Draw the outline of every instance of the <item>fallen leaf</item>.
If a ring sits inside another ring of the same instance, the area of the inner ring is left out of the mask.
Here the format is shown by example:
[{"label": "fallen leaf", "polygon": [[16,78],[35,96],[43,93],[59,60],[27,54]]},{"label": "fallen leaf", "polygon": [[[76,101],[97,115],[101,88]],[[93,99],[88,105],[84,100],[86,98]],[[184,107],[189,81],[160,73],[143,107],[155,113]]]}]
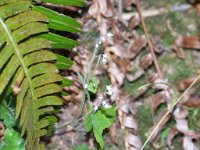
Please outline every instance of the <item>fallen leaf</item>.
[{"label": "fallen leaf", "polygon": [[141,148],[142,144],[141,140],[136,136],[132,134],[128,134],[125,138],[125,141],[136,148],[139,149]]},{"label": "fallen leaf", "polygon": [[190,99],[188,100],[187,101],[182,104],[189,107],[199,107],[200,105],[200,98],[198,97],[194,98],[190,97],[192,98],[188,98]]},{"label": "fallen leaf", "polygon": [[174,49],[177,49],[179,47],[184,48],[199,49],[200,49],[200,41],[199,37],[191,36],[178,36],[175,40],[173,46]]},{"label": "fallen leaf", "polygon": [[150,54],[148,54],[146,55],[141,58],[139,66],[143,69],[145,70],[146,69],[152,64],[153,60],[152,55]]},{"label": "fallen leaf", "polygon": [[133,129],[137,130],[137,125],[136,121],[133,117],[129,116],[125,116],[127,117],[123,117],[122,123],[125,127],[129,128],[133,128]]},{"label": "fallen leaf", "polygon": [[193,144],[195,143],[193,143],[191,138],[187,136],[184,136],[183,141],[183,149],[186,150],[200,150]]},{"label": "fallen leaf", "polygon": [[109,64],[109,68],[108,71],[113,75],[114,75],[115,78],[119,85],[121,86],[123,83],[125,76],[119,69],[115,63],[114,62],[110,62]]},{"label": "fallen leaf", "polygon": [[133,58],[134,57],[140,52],[142,48],[146,46],[147,42],[146,38],[144,37],[146,36],[141,36],[137,38],[133,41],[133,42],[129,50],[129,51],[133,52],[134,55],[133,56],[129,56]]},{"label": "fallen leaf", "polygon": [[138,16],[135,15],[131,17],[128,22],[128,29],[131,31],[137,26],[140,24],[140,20]]}]

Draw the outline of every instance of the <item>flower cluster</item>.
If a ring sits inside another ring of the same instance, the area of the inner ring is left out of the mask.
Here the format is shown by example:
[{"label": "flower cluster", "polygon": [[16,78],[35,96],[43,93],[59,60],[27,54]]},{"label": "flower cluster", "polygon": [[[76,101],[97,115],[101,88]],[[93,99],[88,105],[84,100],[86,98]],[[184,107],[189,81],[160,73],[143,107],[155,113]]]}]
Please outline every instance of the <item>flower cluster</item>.
[{"label": "flower cluster", "polygon": [[[97,98],[99,99],[98,104],[94,106],[93,110],[96,111],[98,110],[101,105],[105,108],[111,108],[111,105],[107,102],[109,101],[104,100],[104,98],[103,94],[99,94],[101,95]],[[113,92],[112,93],[112,89],[111,85],[106,85],[106,89],[105,94],[109,95],[110,96],[111,96]]]},{"label": "flower cluster", "polygon": [[[105,35],[104,36],[100,36],[95,46],[96,49],[100,47],[98,46],[101,45],[106,39],[107,38],[111,38],[115,35],[113,33],[109,32]],[[108,60],[108,57],[106,53],[104,53],[101,55],[102,61],[103,64],[107,64]]]}]

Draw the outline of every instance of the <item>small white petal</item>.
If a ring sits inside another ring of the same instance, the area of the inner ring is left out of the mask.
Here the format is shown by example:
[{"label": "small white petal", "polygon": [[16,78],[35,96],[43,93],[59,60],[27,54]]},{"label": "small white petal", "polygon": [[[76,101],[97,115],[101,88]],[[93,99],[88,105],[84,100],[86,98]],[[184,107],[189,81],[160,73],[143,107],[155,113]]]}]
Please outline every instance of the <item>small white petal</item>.
[{"label": "small white petal", "polygon": [[99,46],[98,42],[95,46],[97,49]]},{"label": "small white petal", "polygon": [[109,90],[107,91],[111,90],[111,85],[106,85],[106,90]]},{"label": "small white petal", "polygon": [[86,84],[84,84],[84,89],[87,89],[88,85]]},{"label": "small white petal", "polygon": [[106,93],[111,96],[113,94],[112,90],[111,85],[106,85]]},{"label": "small white petal", "polygon": [[102,105],[106,105],[108,103],[106,101],[102,101]]},{"label": "small white petal", "polygon": [[107,54],[102,54],[103,59],[104,58],[108,58]]},{"label": "small white petal", "polygon": [[106,93],[111,96],[113,93],[112,91],[107,91]]},{"label": "small white petal", "polygon": [[108,35],[107,36],[110,38],[114,36],[114,34],[110,32],[106,34]]},{"label": "small white petal", "polygon": [[102,61],[103,64],[107,64],[108,60],[107,62],[107,59],[103,58]]},{"label": "small white petal", "polygon": [[104,108],[111,108],[112,106],[108,104],[106,104],[105,103]]},{"label": "small white petal", "polygon": [[98,106],[94,106],[94,111],[96,112],[98,110]]}]

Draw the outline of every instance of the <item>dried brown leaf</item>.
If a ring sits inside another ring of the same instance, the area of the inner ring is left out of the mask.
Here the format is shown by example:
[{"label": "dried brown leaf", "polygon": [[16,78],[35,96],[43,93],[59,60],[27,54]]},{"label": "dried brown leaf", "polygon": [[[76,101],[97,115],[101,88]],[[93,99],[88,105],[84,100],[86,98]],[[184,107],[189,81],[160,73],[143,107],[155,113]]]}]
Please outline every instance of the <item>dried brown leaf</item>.
[{"label": "dried brown leaf", "polygon": [[135,0],[123,0],[123,7],[126,9],[130,10],[131,9],[131,5],[134,4],[135,4]]},{"label": "dried brown leaf", "polygon": [[97,2],[99,9],[102,14],[106,14],[107,8],[107,4],[106,0],[99,0],[95,1]]},{"label": "dried brown leaf", "polygon": [[[191,83],[197,78],[194,76],[190,77],[189,77],[180,81],[178,85],[178,87],[180,91],[184,91],[185,89],[191,85]],[[200,81],[199,79],[197,82],[198,84]]]},{"label": "dried brown leaf", "polygon": [[161,92],[159,92],[153,95],[151,105],[153,112],[155,112],[159,105],[165,102],[165,96],[162,90]]},{"label": "dried brown leaf", "polygon": [[200,105],[200,98],[198,97],[196,98],[188,98],[190,99],[182,104],[189,107],[199,107]]},{"label": "dried brown leaf", "polygon": [[200,49],[200,41],[199,37],[189,36],[178,36],[175,40],[173,46],[174,49],[177,49],[179,47],[184,48],[199,49]]},{"label": "dried brown leaf", "polygon": [[195,143],[193,143],[191,138],[187,136],[184,136],[183,141],[183,149],[186,150],[200,150],[193,144]]},{"label": "dried brown leaf", "polygon": [[174,127],[170,128],[168,133],[167,140],[167,145],[171,148],[172,148],[172,144],[171,146],[173,138],[179,133],[176,127],[177,126],[172,126]]},{"label": "dried brown leaf", "polygon": [[120,86],[122,85],[125,77],[124,73],[122,73],[114,62],[110,62],[109,65],[109,70],[108,68],[109,73],[111,73],[113,75]]},{"label": "dried brown leaf", "polygon": [[144,37],[146,36],[140,36],[142,37],[137,37],[139,38],[135,39],[131,46],[129,51],[133,52],[134,54],[134,56],[132,57],[134,57],[140,52],[142,48],[146,46],[147,42],[146,38]]},{"label": "dried brown leaf", "polygon": [[99,9],[95,3],[94,3],[89,7],[88,14],[90,15],[94,18],[98,18],[97,17],[99,13]]},{"label": "dried brown leaf", "polygon": [[149,54],[145,55],[145,56],[141,58],[139,66],[143,69],[145,70],[146,69],[152,64],[153,60],[153,59],[151,54]]},{"label": "dried brown leaf", "polygon": [[129,128],[133,128],[133,129],[137,130],[137,125],[136,121],[133,117],[129,116],[125,116],[127,117],[123,117],[122,123],[125,127]]},{"label": "dried brown leaf", "polygon": [[128,134],[125,138],[125,141],[136,148],[139,149],[141,148],[142,144],[141,140],[136,136],[132,134]]},{"label": "dried brown leaf", "polygon": [[134,29],[134,28],[140,24],[140,20],[139,17],[134,15],[134,16],[131,17],[128,22],[128,28],[130,31]]}]

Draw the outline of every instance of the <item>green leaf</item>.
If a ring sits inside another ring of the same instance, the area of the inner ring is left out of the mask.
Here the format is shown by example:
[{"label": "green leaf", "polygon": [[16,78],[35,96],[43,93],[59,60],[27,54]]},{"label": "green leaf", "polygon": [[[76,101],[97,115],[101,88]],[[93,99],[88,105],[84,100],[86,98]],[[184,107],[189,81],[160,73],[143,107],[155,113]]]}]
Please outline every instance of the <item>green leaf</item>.
[{"label": "green leaf", "polygon": [[[14,110],[12,110],[12,108],[6,104],[4,104],[0,103],[0,109],[1,111],[0,116],[0,120],[3,120],[3,122],[7,128],[10,128],[16,125],[16,121],[14,115],[10,113],[15,113],[14,112]],[[12,112],[9,111],[9,109],[12,111]]]},{"label": "green leaf", "polygon": [[39,37],[47,39],[50,41],[51,41],[51,47],[57,49],[70,49],[80,44],[79,43],[79,42],[73,40],[59,35],[52,33],[46,33],[48,34],[43,34],[39,36]]},{"label": "green leaf", "polygon": [[60,69],[67,69],[71,67],[73,63],[74,62],[70,59],[61,55],[57,55],[59,54],[55,55],[57,56],[56,63],[57,68]]},{"label": "green leaf", "polygon": [[86,132],[90,132],[92,129],[92,125],[93,127],[92,123],[92,119],[93,115],[91,114],[90,114],[86,116],[84,124],[85,124],[85,126]]},{"label": "green leaf", "polygon": [[64,87],[65,86],[69,86],[73,84],[73,81],[69,79],[65,78],[63,78],[61,86]]},{"label": "green leaf", "polygon": [[116,110],[114,104],[113,106],[109,108],[105,108],[103,107],[101,108],[101,112],[108,118],[110,122],[113,122],[115,120],[116,114]]},{"label": "green leaf", "polygon": [[66,16],[62,14],[57,13],[56,11],[50,10],[50,9],[38,6],[35,6],[34,8],[33,6],[33,10],[40,12],[44,14],[48,17],[49,20],[48,27],[49,28],[56,30],[65,31],[74,33],[78,32],[80,27],[80,23],[74,19],[70,17]]},{"label": "green leaf", "polygon": [[88,146],[86,144],[82,144],[78,146],[75,146],[74,150],[89,150]]},{"label": "green leaf", "polygon": [[87,86],[88,91],[93,92],[91,93],[96,93],[97,91],[98,86],[98,82],[96,78],[95,79],[94,77],[90,79],[88,83],[88,88]]},{"label": "green leaf", "polygon": [[4,135],[4,140],[1,144],[0,142],[0,149],[5,150],[25,150],[25,143],[23,139],[20,135],[19,133],[12,129],[7,128]]},{"label": "green leaf", "polygon": [[85,6],[85,2],[82,0],[41,0],[42,2],[46,2],[56,4],[70,6],[81,6],[79,7],[84,6]]},{"label": "green leaf", "polygon": [[101,111],[97,111],[96,113],[87,115],[85,121],[85,128],[87,132],[91,131],[92,127],[93,129],[94,135],[96,140],[100,145],[101,149],[103,149],[104,145],[103,136],[102,138],[103,130],[107,128],[112,124],[110,122],[106,117]]}]

